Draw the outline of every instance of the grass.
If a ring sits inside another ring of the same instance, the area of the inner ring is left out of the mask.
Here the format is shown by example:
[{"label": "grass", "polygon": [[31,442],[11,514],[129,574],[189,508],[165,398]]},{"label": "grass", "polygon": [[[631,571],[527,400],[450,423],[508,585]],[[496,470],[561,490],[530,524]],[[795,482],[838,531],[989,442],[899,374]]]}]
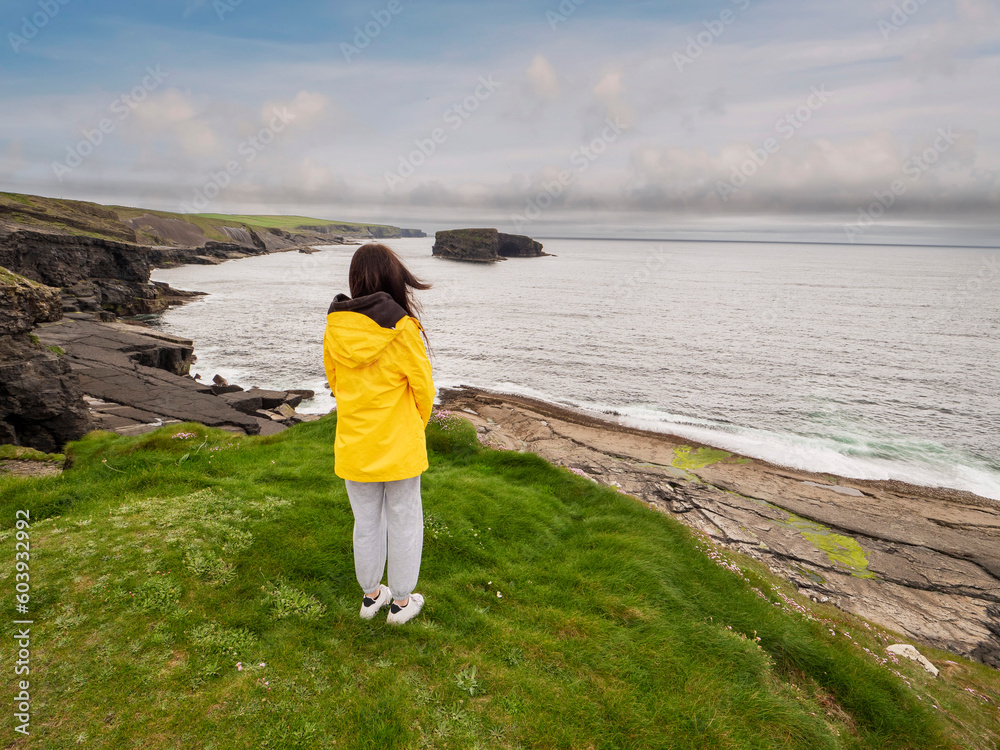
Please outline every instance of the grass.
[{"label": "grass", "polygon": [[[897,637],[830,608],[808,605],[750,560],[723,553],[678,524],[626,496],[530,455],[480,447],[471,424],[457,417],[436,417],[427,429],[431,467],[422,477],[425,535],[420,585],[428,603],[416,620],[400,628],[361,620],[351,547],[352,517],[342,481],[332,474],[336,416],[331,415],[271,437],[244,438],[192,424],[174,425],[131,439],[97,431],[67,448],[68,469],[58,478],[0,478],[2,576],[14,593],[15,509],[30,508],[30,577],[32,738],[12,741],[7,747],[184,748],[790,748],[996,748],[998,673],[952,655],[921,649],[945,669],[936,681],[913,663],[888,661],[882,648]],[[14,643],[5,638],[0,655],[12,664]]]},{"label": "grass", "polygon": [[9,459],[22,460],[40,462],[63,463],[64,459],[64,454],[48,454],[29,447],[10,445],[0,445],[0,460]]},{"label": "grass", "polygon": [[364,232],[373,226],[394,231],[398,228],[385,225],[355,223],[298,216],[270,215],[231,215],[206,213],[208,214],[197,214],[198,217],[210,220],[245,223],[257,227],[276,228],[288,231],[294,231],[304,227],[333,226],[346,232],[356,231]]},{"label": "grass", "polygon": [[135,241],[148,244],[177,244],[168,238],[160,237],[155,230],[141,226],[137,231],[125,225],[125,221],[149,215],[161,218],[183,221],[195,226],[209,240],[228,242],[233,241],[222,227],[242,227],[247,224],[256,230],[265,231],[269,228],[281,228],[293,234],[302,232],[301,226],[331,226],[335,231],[346,234],[366,234],[371,230],[379,229],[391,234],[397,232],[399,228],[386,225],[344,222],[295,216],[203,214],[188,214],[125,206],[105,206],[94,203],[4,192],[0,192],[0,215],[17,224],[34,229],[52,229],[74,235],[128,242]]},{"label": "grass", "polygon": [[45,288],[45,285],[39,283],[10,271],[0,265],[0,284],[7,286],[39,288]]}]

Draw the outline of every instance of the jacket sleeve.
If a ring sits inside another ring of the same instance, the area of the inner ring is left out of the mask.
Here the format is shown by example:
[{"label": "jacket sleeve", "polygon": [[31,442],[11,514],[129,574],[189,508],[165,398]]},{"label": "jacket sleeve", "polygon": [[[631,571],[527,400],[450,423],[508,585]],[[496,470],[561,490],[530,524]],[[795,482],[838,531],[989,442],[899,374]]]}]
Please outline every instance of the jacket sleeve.
[{"label": "jacket sleeve", "polygon": [[333,396],[336,397],[336,374],[335,363],[330,354],[328,345],[330,334],[330,330],[327,326],[324,335],[323,354],[325,370],[329,387]]},{"label": "jacket sleeve", "polygon": [[421,327],[414,317],[414,325],[406,325],[404,332],[404,352],[402,365],[425,428],[429,422],[435,395],[435,389],[432,378],[432,370],[421,335]]}]

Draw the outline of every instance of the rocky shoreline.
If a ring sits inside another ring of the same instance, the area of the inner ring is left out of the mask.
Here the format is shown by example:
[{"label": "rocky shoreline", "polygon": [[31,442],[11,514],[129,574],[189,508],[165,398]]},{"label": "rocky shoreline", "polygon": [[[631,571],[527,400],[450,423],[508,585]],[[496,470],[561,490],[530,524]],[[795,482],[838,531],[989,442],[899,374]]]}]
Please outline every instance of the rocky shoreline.
[{"label": "rocky shoreline", "polygon": [[[151,268],[194,263],[215,263],[262,254],[305,249],[293,235],[274,234],[268,242],[248,227],[248,235],[233,243],[210,242],[198,247],[149,247],[103,238],[19,229],[0,233],[0,417],[0,443],[21,445],[52,453],[93,429],[108,429],[131,435],[173,422],[195,421],[248,434],[272,434],[308,417],[293,410],[310,392],[246,391],[237,386],[201,383],[187,374],[194,358],[192,342],[156,332],[136,321],[120,322],[127,317],[157,313],[202,294],[171,289],[167,284],[150,281]],[[332,237],[324,242],[349,244],[343,237]]]},{"label": "rocky shoreline", "polygon": [[[932,646],[949,650],[1000,669],[1000,503],[967,493],[888,482],[855,480],[789,469],[721,451],[674,436],[634,429],[579,411],[528,398],[465,388],[440,390],[442,408],[463,412],[477,427],[482,442],[499,448],[530,451],[635,497],[727,547],[753,557],[818,601],[826,601]],[[119,315],[157,312],[196,296],[148,281],[151,265],[214,262],[276,250],[218,245],[137,254],[135,246],[102,239],[22,232],[0,237],[0,266],[13,265],[18,273],[0,272],[0,440],[53,453],[93,428],[134,435],[171,423],[193,421],[243,434],[268,435],[317,417],[294,412],[312,392],[247,390],[220,380],[205,384],[187,374],[195,356],[193,342],[117,320]]]},{"label": "rocky shoreline", "polygon": [[296,414],[295,409],[302,401],[313,397],[314,393],[306,390],[270,391],[231,385],[219,377],[211,384],[203,383],[187,374],[195,356],[193,343],[189,340],[119,322],[98,322],[81,315],[71,314],[58,321],[43,324],[34,330],[43,345],[61,349],[77,379],[91,418],[91,429],[104,429],[127,435],[140,434],[169,423],[194,422],[248,435],[269,435],[316,416]]},{"label": "rocky shoreline", "polygon": [[606,485],[613,486],[706,535],[719,544],[756,558],[815,600],[830,603],[928,645],[957,653],[1000,669],[1000,503],[965,492],[911,485],[902,482],[857,480],[785,468],[722,451],[674,436],[631,428],[580,411],[528,398],[470,388],[440,390],[441,408],[460,413],[476,425],[482,443],[503,449],[530,451]]}]

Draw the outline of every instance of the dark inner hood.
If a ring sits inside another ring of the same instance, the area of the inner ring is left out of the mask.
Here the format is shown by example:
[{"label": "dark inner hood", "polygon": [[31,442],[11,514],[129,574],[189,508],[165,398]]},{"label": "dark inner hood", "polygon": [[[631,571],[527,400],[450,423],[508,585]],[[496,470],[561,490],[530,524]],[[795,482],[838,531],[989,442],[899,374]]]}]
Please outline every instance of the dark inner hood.
[{"label": "dark inner hood", "polygon": [[356,312],[366,315],[381,327],[392,329],[407,313],[388,293],[380,291],[372,294],[354,298],[342,293],[336,295],[328,310],[328,314],[335,312],[346,311]]}]

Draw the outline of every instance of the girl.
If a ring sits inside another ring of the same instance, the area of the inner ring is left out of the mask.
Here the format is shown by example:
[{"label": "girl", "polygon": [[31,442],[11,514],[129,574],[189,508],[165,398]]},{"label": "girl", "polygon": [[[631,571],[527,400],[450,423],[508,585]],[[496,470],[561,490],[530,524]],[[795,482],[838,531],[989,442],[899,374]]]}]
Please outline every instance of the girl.
[{"label": "girl", "polygon": [[[367,620],[394,598],[386,621],[401,625],[416,616],[424,604],[424,596],[413,592],[419,574],[423,534],[420,476],[428,467],[425,433],[435,394],[431,368],[421,335],[427,338],[414,312],[420,312],[410,292],[432,287],[413,276],[391,249],[382,244],[368,243],[359,248],[352,258],[349,275],[351,297],[338,293],[329,309],[324,339],[324,366],[337,406],[334,472],[345,481],[355,521],[353,539],[356,575],[364,594],[360,615]],[[388,559],[388,585],[381,584]]]}]

